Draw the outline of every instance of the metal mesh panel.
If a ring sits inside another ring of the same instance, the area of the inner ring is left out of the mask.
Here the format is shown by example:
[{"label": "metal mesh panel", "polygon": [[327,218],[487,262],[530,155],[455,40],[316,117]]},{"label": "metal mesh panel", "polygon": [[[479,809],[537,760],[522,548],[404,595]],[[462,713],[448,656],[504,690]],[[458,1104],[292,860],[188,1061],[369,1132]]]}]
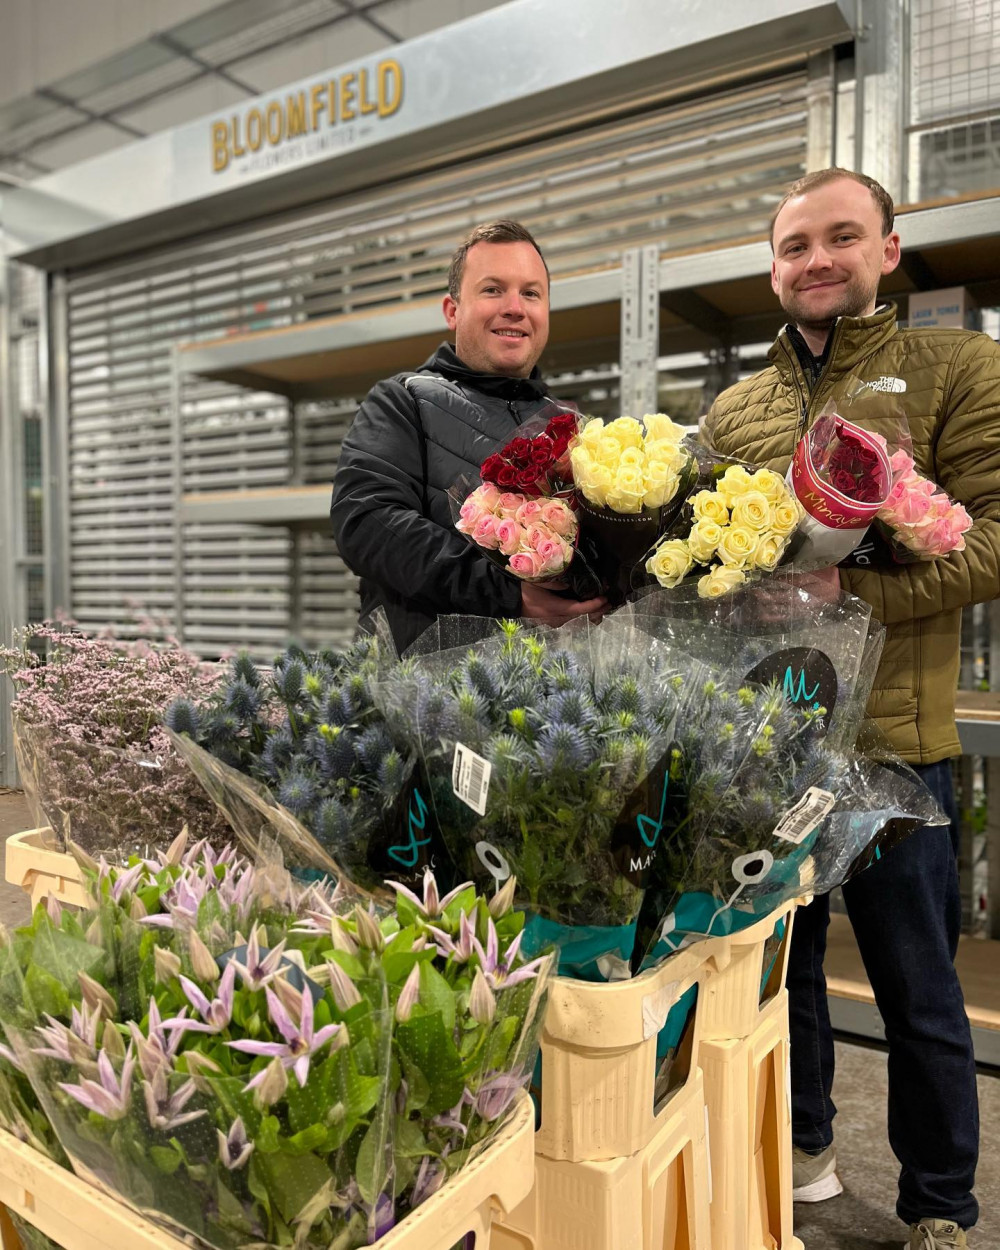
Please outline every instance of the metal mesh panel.
[{"label": "metal mesh panel", "polygon": [[1000,187],[1000,0],[911,0],[910,85],[911,110],[909,199],[922,200]]},{"label": "metal mesh panel", "polygon": [[[172,535],[175,484],[171,437],[171,353],[173,345],[395,304],[441,291],[454,242],[471,225],[492,216],[517,215],[538,232],[555,276],[598,265],[617,265],[624,248],[655,241],[666,251],[737,239],[766,231],[774,189],[804,172],[806,128],[805,69],[761,82],[628,117],[349,196],[327,204],[141,255],[68,277],[71,571],[73,612],[84,625],[125,627],[131,603],[169,612],[175,596]],[[184,526],[185,641],[206,654],[241,644],[263,654],[282,644],[293,620],[304,636],[330,639],[353,624],[354,585],[327,536],[206,522]],[[284,400],[187,378],[182,387],[183,490],[189,492],[329,481],[356,403],[301,407],[294,425]]]}]

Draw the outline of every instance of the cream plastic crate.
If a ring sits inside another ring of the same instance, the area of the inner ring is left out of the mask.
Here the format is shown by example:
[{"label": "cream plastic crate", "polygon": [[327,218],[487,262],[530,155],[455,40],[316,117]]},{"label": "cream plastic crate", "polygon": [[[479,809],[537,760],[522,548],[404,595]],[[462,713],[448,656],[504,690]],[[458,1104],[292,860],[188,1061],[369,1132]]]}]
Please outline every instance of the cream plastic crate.
[{"label": "cream plastic crate", "polygon": [[[745,1039],[771,1014],[780,1011],[779,1001],[785,985],[790,940],[795,908],[804,900],[795,900],[749,927],[728,937],[714,939],[706,958],[707,974],[700,998],[700,1028],[702,1041]],[[784,921],[784,933],[776,945],[771,942],[777,925]]]},{"label": "cream plastic crate", "polygon": [[694,985],[699,986],[691,1035],[686,1040],[682,1061],[692,1074],[698,1066],[698,1024],[707,954],[715,948],[712,940],[674,954],[665,964],[632,980],[605,984],[558,978],[551,982],[542,1035],[541,1123],[536,1136],[536,1154],[552,1160],[603,1161],[633,1155],[652,1140],[661,1122],[669,1118],[676,1091],[654,1116],[657,1036],[672,1006]]},{"label": "cream plastic crate", "polygon": [[16,834],[7,839],[5,857],[5,875],[7,882],[20,888],[30,895],[32,908],[49,893],[63,903],[81,906],[89,905],[80,867],[72,855],[46,848],[42,838],[51,831],[36,828]]},{"label": "cream plastic crate", "polygon": [[749,1038],[702,1041],[700,1059],[704,1077],[712,1182],[711,1218],[712,1246],[728,1250],[802,1250],[802,1244],[792,1233],[792,1156],[789,1078],[788,1006],[787,991],[782,990]]},{"label": "cream plastic crate", "polygon": [[653,1139],[633,1155],[606,1162],[574,1162],[551,1160],[536,1155],[535,1188],[527,1201],[493,1226],[493,1250],[713,1250],[710,1235],[710,1185],[702,1076],[698,1070],[672,1104],[669,1116],[659,1122]]},{"label": "cream plastic crate", "polygon": [[[186,1243],[172,1236],[8,1134],[0,1130],[0,1203],[27,1220],[68,1250],[190,1250]],[[531,1101],[525,1097],[513,1118],[489,1149],[377,1243],[377,1250],[447,1250],[471,1232],[475,1237],[475,1250],[490,1250],[493,1220],[522,1204],[532,1190],[534,1175],[533,1133],[534,1113]],[[3,1250],[9,1250],[9,1234],[3,1233]]]}]

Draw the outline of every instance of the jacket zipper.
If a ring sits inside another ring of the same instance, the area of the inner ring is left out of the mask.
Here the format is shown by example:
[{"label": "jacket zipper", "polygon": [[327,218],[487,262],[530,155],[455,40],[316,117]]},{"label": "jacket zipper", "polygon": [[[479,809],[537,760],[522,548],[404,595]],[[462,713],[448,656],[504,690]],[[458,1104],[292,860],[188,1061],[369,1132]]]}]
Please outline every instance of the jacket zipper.
[{"label": "jacket zipper", "polygon": [[799,380],[800,372],[804,382],[805,376],[794,350],[786,340],[782,340],[782,345],[792,367],[792,372],[800,402],[800,419],[796,439],[796,446],[806,433],[812,401],[819,392],[820,386],[836,355],[837,338],[841,331],[842,319],[838,318],[833,329],[829,352],[825,363],[814,381],[811,392],[804,392]]}]

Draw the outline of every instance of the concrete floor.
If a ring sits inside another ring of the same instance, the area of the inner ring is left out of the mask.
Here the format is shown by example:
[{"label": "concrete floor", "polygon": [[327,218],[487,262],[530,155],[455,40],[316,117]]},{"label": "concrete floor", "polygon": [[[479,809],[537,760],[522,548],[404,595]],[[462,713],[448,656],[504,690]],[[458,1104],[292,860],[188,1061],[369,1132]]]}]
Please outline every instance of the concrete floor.
[{"label": "concrete floor", "polygon": [[[840,1197],[821,1204],[796,1207],[796,1232],[807,1250],[899,1250],[907,1231],[894,1214],[898,1168],[888,1144],[886,1129],[887,1074],[885,1054],[880,1050],[845,1041],[837,1042],[837,1074],[834,1095],[839,1111],[836,1123],[839,1169],[846,1190]],[[982,1143],[977,1193],[982,1211],[980,1223],[970,1236],[970,1250],[1000,1250],[1000,1073],[981,1073],[979,1079]],[[0,791],[0,847],[8,835],[28,827],[30,822],[22,794]],[[10,927],[27,920],[30,910],[24,893],[0,879],[0,921]]]}]

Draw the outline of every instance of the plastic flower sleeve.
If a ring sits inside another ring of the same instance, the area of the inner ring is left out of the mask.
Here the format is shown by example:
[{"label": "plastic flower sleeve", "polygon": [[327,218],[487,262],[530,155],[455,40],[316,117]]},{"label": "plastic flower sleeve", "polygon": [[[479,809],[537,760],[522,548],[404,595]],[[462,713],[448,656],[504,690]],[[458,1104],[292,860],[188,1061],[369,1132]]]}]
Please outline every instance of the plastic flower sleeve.
[{"label": "plastic flower sleeve", "polygon": [[519,899],[530,911],[526,946],[535,951],[553,942],[560,946],[562,971],[600,981],[628,969],[649,851],[641,836],[653,838],[660,805],[661,772],[680,698],[689,678],[685,664],[634,646],[632,622],[610,620],[596,629],[584,621],[560,630],[529,630],[515,623],[482,625],[492,633],[474,647],[446,645],[451,631],[467,643],[471,626],[467,620],[444,618],[403,662],[390,697],[420,748],[436,822],[460,873],[486,889],[516,876]]},{"label": "plastic flower sleeve", "polygon": [[72,843],[93,857],[151,853],[166,848],[186,824],[207,834],[219,845],[229,834],[213,807],[195,784],[182,760],[172,753],[164,736],[160,754],[143,747],[118,747],[68,738],[45,723],[29,724],[15,714],[13,718],[15,754],[19,774],[34,824],[41,829],[49,846],[64,852]]}]

